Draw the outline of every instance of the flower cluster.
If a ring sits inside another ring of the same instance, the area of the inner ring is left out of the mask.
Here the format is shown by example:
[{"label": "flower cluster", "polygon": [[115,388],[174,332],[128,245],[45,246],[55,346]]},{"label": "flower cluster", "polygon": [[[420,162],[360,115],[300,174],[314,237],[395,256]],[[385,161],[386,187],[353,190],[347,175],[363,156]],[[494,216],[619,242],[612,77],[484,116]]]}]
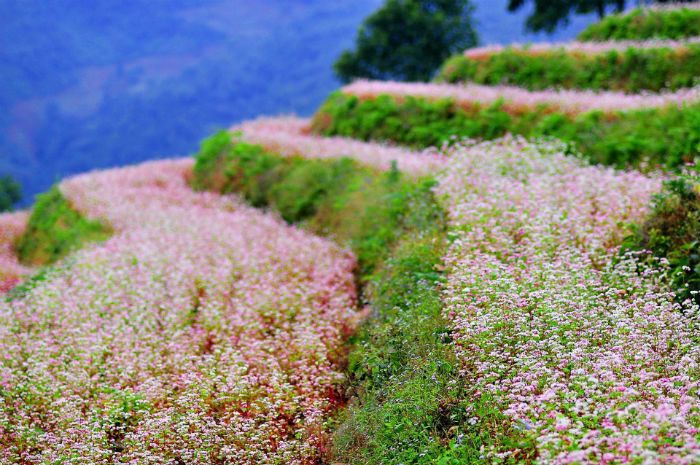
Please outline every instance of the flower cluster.
[{"label": "flower cluster", "polygon": [[394,161],[401,171],[418,175],[425,174],[443,166],[446,158],[434,151],[417,152],[384,144],[364,142],[342,137],[321,137],[310,134],[309,120],[291,117],[284,118],[263,118],[247,122],[233,128],[234,131],[240,131],[247,142],[264,146],[268,150],[286,156],[294,155],[310,158],[337,158],[346,156],[351,157],[364,164],[387,171]]},{"label": "flower cluster", "polygon": [[688,45],[700,43],[700,36],[681,40],[659,39],[652,39],[640,41],[627,40],[613,41],[589,42],[576,41],[565,43],[555,43],[541,42],[528,44],[514,43],[506,45],[495,44],[468,49],[463,53],[466,57],[474,59],[482,59],[509,49],[520,52],[535,54],[560,51],[594,55],[614,51],[623,52],[628,49],[658,49],[662,48],[673,49],[685,49]]},{"label": "flower cluster", "polygon": [[[663,285],[658,272],[645,267],[634,257],[619,257],[616,245],[625,233],[625,224],[643,217],[650,196],[661,187],[658,179],[585,165],[574,158],[563,156],[555,143],[531,144],[515,137],[500,141],[452,148],[449,167],[442,173],[439,191],[449,210],[453,242],[446,258],[448,281],[444,289],[445,313],[452,323],[463,373],[475,399],[484,396],[506,415],[502,431],[515,431],[533,439],[540,464],[690,464],[700,462],[700,353],[696,307],[680,308]],[[505,448],[484,451],[494,459],[518,459],[519,450]]]},{"label": "flower cluster", "polygon": [[0,214],[0,295],[10,290],[31,270],[19,263],[15,250],[15,244],[18,239],[23,233],[28,220],[28,212],[16,212]]},{"label": "flower cluster", "polygon": [[672,92],[655,94],[647,93],[631,95],[618,92],[604,92],[561,90],[529,91],[522,88],[502,85],[496,86],[487,86],[469,83],[464,84],[411,83],[384,81],[369,81],[359,80],[342,88],[343,93],[364,99],[375,98],[381,95],[388,95],[401,98],[408,97],[418,97],[432,100],[443,99],[452,99],[459,105],[471,106],[475,104],[488,105],[501,101],[508,105],[525,109],[540,106],[547,106],[569,113],[578,113],[593,110],[612,112],[622,110],[653,108],[697,102],[700,95],[697,88],[687,88]]},{"label": "flower cluster", "polygon": [[187,184],[193,161],[174,160],[90,174],[67,180],[60,186],[64,194],[81,213],[109,222],[116,234],[105,243],[75,252],[22,298],[0,305],[0,463],[149,464],[315,464],[325,447],[328,415],[337,404],[343,341],[352,329],[355,304],[354,257],[331,243],[287,225],[275,217],[247,207],[234,198],[193,192]]}]

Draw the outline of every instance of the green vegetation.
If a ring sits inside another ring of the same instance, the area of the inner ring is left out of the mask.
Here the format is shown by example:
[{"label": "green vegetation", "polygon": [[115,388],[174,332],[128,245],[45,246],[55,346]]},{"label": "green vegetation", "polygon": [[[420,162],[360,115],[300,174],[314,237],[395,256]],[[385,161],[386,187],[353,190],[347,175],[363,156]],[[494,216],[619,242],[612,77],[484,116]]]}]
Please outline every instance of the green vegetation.
[{"label": "green vegetation", "polygon": [[439,80],[453,83],[467,81],[489,85],[508,84],[535,90],[541,90],[555,87],[559,88],[624,91],[630,93],[645,91],[675,90],[680,88],[693,86],[697,81],[700,68],[700,44],[690,44],[682,48],[659,48],[655,49],[629,48],[623,51],[613,50],[596,54],[588,54],[556,49],[534,52],[527,49],[508,48],[500,52],[477,58],[469,58],[461,54],[453,57],[446,62],[439,76]]},{"label": "green vegetation", "polygon": [[22,197],[21,185],[13,178],[10,176],[6,175],[4,176],[0,176],[0,212],[8,211],[12,209],[15,204],[20,201]]},{"label": "green vegetation", "polygon": [[633,235],[626,239],[623,251],[638,250],[646,250],[651,252],[651,259],[658,265],[657,258],[666,259],[670,268],[669,278],[680,302],[690,299],[700,303],[700,270],[700,176],[695,173],[682,175],[675,179],[665,182],[663,190],[653,199],[651,211],[645,222],[637,227]]},{"label": "green vegetation", "polygon": [[451,99],[430,100],[408,96],[399,100],[387,95],[365,100],[337,92],[332,95],[314,117],[314,131],[326,135],[340,135],[366,140],[392,141],[417,148],[440,145],[454,136],[491,139],[510,133],[532,137],[551,136],[572,143],[572,151],[579,151],[593,162],[617,166],[639,166],[642,162],[669,167],[676,167],[697,157],[700,148],[700,104],[687,105],[681,108],[673,106],[611,113],[591,111],[571,116],[546,106],[533,107],[530,111],[514,111],[501,101],[488,106],[459,106]]},{"label": "green vegetation", "polygon": [[[348,392],[353,400],[338,422],[331,453],[333,461],[368,464],[397,463],[479,463],[479,447],[493,442],[491,430],[469,426],[464,402],[475,403],[464,396],[447,324],[443,318],[438,286],[442,279],[441,262],[447,244],[445,215],[432,194],[433,179],[407,179],[396,169],[383,173],[360,165],[351,159],[319,160],[280,156],[240,140],[232,141],[230,133],[222,132],[204,141],[195,166],[193,184],[194,188],[239,193],[252,205],[275,209],[288,221],[352,247],[359,260],[358,279],[362,286],[363,301],[372,309],[370,319],[353,338],[348,370]],[[485,399],[477,408],[492,424],[502,428],[500,413],[490,410]],[[519,440],[516,432],[509,437]]]},{"label": "green vegetation", "polygon": [[700,10],[692,8],[660,9],[662,10],[637,8],[627,13],[609,16],[600,21],[589,26],[578,36],[579,40],[590,41],[621,40],[668,39],[679,39],[700,36]]},{"label": "green vegetation", "polygon": [[469,0],[386,0],[385,4],[377,11],[367,18],[358,32],[355,49],[343,52],[334,65],[335,74],[345,82],[358,78],[385,79],[412,81],[429,80],[445,59],[455,53],[475,45],[477,41],[476,34],[473,28],[471,14],[473,8]]},{"label": "green vegetation", "polygon": [[73,208],[56,186],[46,193],[38,196],[25,232],[17,243],[17,253],[21,262],[32,265],[43,265],[52,263],[89,242],[105,240],[110,236],[110,229],[100,222],[86,219]]},{"label": "green vegetation", "polygon": [[410,205],[423,196],[432,196],[429,182],[416,183],[404,179],[396,169],[384,174],[363,166],[349,158],[331,160],[309,159],[298,157],[283,157],[265,151],[262,147],[240,141],[232,142],[230,133],[222,132],[204,141],[194,169],[193,188],[219,191],[223,193],[234,192],[241,194],[254,207],[268,207],[278,211],[287,222],[300,224],[314,233],[331,237],[338,242],[353,247],[360,264],[360,277],[368,280],[371,274],[386,257],[390,247],[412,220]]}]

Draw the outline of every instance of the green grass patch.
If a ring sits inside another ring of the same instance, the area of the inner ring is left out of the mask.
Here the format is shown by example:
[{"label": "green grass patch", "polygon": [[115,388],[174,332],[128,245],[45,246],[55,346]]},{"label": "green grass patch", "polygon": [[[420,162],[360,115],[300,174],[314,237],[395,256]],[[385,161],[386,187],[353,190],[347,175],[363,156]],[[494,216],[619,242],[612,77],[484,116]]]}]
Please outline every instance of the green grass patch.
[{"label": "green grass patch", "polygon": [[629,40],[664,39],[679,39],[700,36],[700,10],[691,8],[659,9],[661,10],[636,8],[628,12],[607,16],[599,22],[590,25],[579,34],[578,39],[584,41]]},{"label": "green grass patch", "polygon": [[621,51],[614,50],[595,54],[590,54],[567,51],[563,48],[534,52],[527,49],[509,48],[480,58],[469,58],[462,54],[452,57],[444,64],[437,80],[453,83],[466,81],[489,85],[513,85],[533,90],[556,88],[623,91],[629,93],[648,91],[674,90],[695,85],[700,75],[700,44],[690,44],[681,48],[631,48]]},{"label": "green grass patch", "polygon": [[18,257],[22,263],[35,266],[50,264],[64,257],[71,252],[90,242],[106,240],[111,234],[110,228],[100,222],[87,219],[79,212],[73,208],[56,186],[49,191],[38,196],[25,232],[20,238],[16,246]]},{"label": "green grass patch", "polygon": [[337,420],[329,461],[353,464],[378,464],[479,463],[481,445],[522,440],[516,432],[508,430],[500,413],[488,410],[490,403],[483,399],[477,406],[480,415],[489,420],[488,424],[472,424],[464,413],[466,402],[473,403],[464,393],[447,323],[443,318],[439,287],[443,277],[441,265],[447,243],[445,214],[433,194],[434,179],[405,177],[397,169],[381,172],[361,165],[351,159],[319,160],[280,156],[221,132],[204,142],[195,164],[193,188],[239,193],[253,205],[275,210],[286,220],[352,248],[358,257],[358,281],[361,285],[363,304],[371,307],[371,316],[352,339],[347,372],[350,404]]},{"label": "green grass patch", "polygon": [[491,140],[508,133],[530,137],[551,136],[570,143],[572,151],[582,152],[591,162],[621,167],[638,166],[644,162],[653,166],[676,167],[697,157],[700,150],[700,104],[609,113],[591,111],[571,116],[544,105],[533,107],[528,111],[513,111],[502,101],[489,105],[460,106],[451,99],[432,100],[410,96],[399,99],[384,94],[372,99],[364,99],[336,92],[330,96],[314,117],[313,126],[315,132],[325,135],[338,135],[365,140],[391,141],[416,148],[439,146],[454,136]]}]

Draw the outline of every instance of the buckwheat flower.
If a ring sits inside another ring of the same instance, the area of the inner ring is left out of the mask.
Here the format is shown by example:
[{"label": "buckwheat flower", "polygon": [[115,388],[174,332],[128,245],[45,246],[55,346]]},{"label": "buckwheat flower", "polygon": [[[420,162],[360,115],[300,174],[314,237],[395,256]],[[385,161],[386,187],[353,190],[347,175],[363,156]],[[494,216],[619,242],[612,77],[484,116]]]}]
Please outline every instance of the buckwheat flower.
[{"label": "buckwheat flower", "polygon": [[67,457],[88,464],[262,464],[285,463],[300,465],[316,464],[328,441],[328,419],[338,406],[338,388],[343,339],[353,331],[355,296],[353,255],[331,243],[285,224],[277,217],[249,208],[235,197],[193,192],[186,182],[192,170],[192,159],[163,161],[82,175],[65,181],[59,187],[74,207],[86,216],[107,222],[115,230],[112,239],[79,251],[19,300],[0,303],[0,379],[3,401],[0,405],[0,463],[64,463]]}]

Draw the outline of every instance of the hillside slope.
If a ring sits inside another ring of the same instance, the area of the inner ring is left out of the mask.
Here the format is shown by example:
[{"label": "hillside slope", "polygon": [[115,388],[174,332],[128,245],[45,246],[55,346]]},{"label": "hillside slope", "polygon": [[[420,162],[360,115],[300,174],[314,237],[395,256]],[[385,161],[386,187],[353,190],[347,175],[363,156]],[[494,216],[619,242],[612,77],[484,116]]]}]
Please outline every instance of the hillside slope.
[{"label": "hillside slope", "polygon": [[[16,174],[26,189],[25,205],[30,205],[33,195],[46,189],[54,182],[70,174],[196,151],[196,143],[214,130],[263,114],[297,113],[308,116],[337,84],[330,67],[342,49],[349,46],[362,19],[380,4],[380,0],[346,1],[215,0],[131,1],[101,0],[87,3],[62,0],[48,2],[11,0],[0,3],[0,14],[6,20],[0,34],[0,75],[4,84],[0,90],[0,104],[8,110],[0,115],[0,173]],[[484,43],[536,40],[542,37],[522,33],[525,13],[507,14],[504,0],[474,1],[480,34]],[[549,40],[572,38],[591,18],[578,18],[572,26]]]}]

